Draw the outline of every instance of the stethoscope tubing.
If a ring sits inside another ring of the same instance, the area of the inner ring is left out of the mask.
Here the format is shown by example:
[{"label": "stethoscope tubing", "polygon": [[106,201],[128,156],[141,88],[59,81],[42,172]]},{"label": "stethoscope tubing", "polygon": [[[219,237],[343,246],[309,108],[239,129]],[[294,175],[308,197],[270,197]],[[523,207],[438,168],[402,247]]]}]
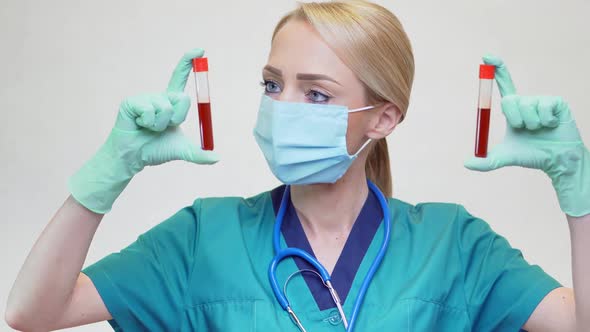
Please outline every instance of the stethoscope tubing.
[{"label": "stethoscope tubing", "polygon": [[[277,267],[280,261],[291,256],[296,256],[300,257],[305,260],[311,264],[318,270],[320,274],[322,279],[326,282],[331,280],[330,276],[325,268],[312,256],[306,252],[300,249],[294,248],[286,248],[278,252],[273,259],[269,268],[269,277],[272,289],[280,289],[277,279],[275,275]],[[275,292],[278,301],[281,305],[284,310],[288,310],[289,304],[285,294],[279,291],[280,292]]]},{"label": "stethoscope tubing", "polygon": [[349,321],[347,332],[353,331],[363,301],[368,287],[383,259],[390,241],[391,229],[391,221],[389,207],[386,199],[379,189],[371,181],[367,180],[368,185],[376,195],[380,203],[384,220],[384,232],[382,244],[375,258],[368,271],[356,297]]},{"label": "stethoscope tubing", "polygon": [[[287,257],[296,256],[303,259],[315,267],[323,279],[324,283],[330,283],[331,277],[323,265],[307,252],[297,248],[280,249],[281,227],[288,204],[290,200],[290,186],[287,185],[283,194],[278,212],[275,221],[273,232],[273,246],[275,254],[268,269],[268,275],[271,287],[279,303],[284,310],[295,316],[285,295],[281,292],[276,275],[276,270],[280,262]],[[370,180],[366,180],[370,189],[377,197],[381,207],[384,218],[384,232],[383,241],[379,250],[365,277],[357,295],[354,303],[350,319],[348,322],[347,332],[352,332],[358,317],[359,312],[368,288],[375,274],[383,259],[390,241],[391,227],[391,221],[389,207],[386,199],[377,186],[373,184]],[[301,327],[300,323],[296,324]]]}]

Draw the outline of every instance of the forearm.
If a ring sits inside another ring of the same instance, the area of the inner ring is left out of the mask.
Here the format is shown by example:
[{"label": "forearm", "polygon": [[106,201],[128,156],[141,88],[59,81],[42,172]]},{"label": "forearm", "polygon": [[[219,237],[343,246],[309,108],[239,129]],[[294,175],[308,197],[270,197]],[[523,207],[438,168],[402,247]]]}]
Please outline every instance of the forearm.
[{"label": "forearm", "polygon": [[70,196],[47,225],[32,248],[19,273],[8,298],[6,318],[13,321],[28,322],[30,329],[46,326],[59,317],[69,300],[86,257],[90,244],[103,215],[94,213],[80,205]]},{"label": "forearm", "polygon": [[587,257],[590,252],[590,213],[584,216],[578,217],[567,216],[570,231],[572,254],[572,270],[575,299],[577,331],[590,331],[590,259]]}]

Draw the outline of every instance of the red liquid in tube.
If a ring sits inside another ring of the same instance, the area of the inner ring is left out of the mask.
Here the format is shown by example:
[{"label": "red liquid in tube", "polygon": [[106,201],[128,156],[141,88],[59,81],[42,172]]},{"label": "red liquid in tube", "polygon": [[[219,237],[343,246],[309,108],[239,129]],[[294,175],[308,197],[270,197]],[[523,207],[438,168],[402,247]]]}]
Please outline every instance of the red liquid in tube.
[{"label": "red liquid in tube", "polygon": [[201,142],[201,146],[203,150],[213,150],[214,148],[212,125],[211,112],[210,103],[198,103],[198,111],[200,130]]},{"label": "red liquid in tube", "polygon": [[491,110],[488,108],[479,108],[478,111],[477,125],[476,136],[476,142],[475,157],[485,158],[487,156],[488,142],[490,122],[490,116]]}]

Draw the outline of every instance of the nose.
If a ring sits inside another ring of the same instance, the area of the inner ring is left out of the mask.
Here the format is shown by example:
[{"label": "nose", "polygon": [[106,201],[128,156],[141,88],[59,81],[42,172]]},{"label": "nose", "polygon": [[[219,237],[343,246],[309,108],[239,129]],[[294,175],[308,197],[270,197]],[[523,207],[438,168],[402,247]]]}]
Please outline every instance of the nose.
[{"label": "nose", "polygon": [[278,101],[291,102],[305,102],[305,92],[298,89],[296,85],[292,84],[286,84],[281,92],[274,95],[273,98]]}]

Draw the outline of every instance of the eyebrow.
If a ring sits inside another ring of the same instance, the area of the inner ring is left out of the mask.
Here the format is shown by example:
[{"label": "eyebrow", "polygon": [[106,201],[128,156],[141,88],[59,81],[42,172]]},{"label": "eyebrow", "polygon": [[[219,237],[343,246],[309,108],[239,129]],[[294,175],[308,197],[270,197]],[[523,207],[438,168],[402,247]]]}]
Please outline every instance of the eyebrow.
[{"label": "eyebrow", "polygon": [[267,71],[271,73],[275,74],[279,76],[282,76],[282,71],[279,69],[269,65],[266,65],[263,69],[263,71]]},{"label": "eyebrow", "polygon": [[[326,75],[321,74],[303,73],[298,73],[295,77],[299,80],[325,80],[333,82],[339,85],[341,85],[339,82],[332,78]],[[263,69],[263,71],[267,71],[273,74],[280,76],[282,76],[282,71],[279,69],[269,65],[266,65]]]},{"label": "eyebrow", "polygon": [[341,85],[341,84],[332,78],[326,75],[320,74],[301,73],[297,73],[296,78],[299,80],[325,80],[333,82],[339,85]]}]

